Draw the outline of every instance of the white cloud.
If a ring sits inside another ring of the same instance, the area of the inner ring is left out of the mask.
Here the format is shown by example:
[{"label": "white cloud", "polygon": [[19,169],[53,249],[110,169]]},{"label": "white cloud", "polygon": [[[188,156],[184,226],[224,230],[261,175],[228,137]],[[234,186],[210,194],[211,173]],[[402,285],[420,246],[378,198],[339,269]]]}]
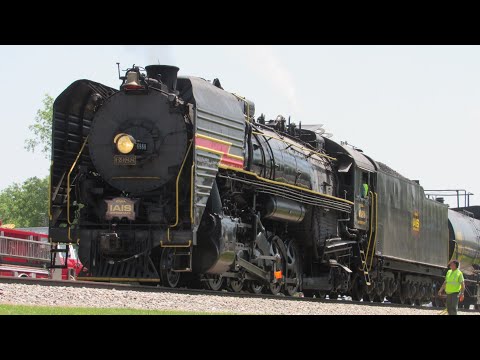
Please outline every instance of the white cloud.
[{"label": "white cloud", "polygon": [[272,46],[264,45],[250,45],[248,46],[233,46],[229,49],[241,57],[252,70],[266,78],[279,93],[286,98],[289,103],[292,113],[298,112],[298,99],[296,94],[296,90],[294,78],[292,74],[279,57]]}]

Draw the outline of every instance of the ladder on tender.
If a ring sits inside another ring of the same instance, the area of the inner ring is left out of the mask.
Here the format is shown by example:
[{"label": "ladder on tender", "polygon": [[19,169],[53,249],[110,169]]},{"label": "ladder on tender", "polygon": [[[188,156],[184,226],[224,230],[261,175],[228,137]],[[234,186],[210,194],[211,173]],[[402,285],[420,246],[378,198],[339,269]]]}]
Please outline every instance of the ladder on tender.
[{"label": "ladder on tender", "polygon": [[363,250],[361,248],[360,251],[359,249],[362,266],[362,270],[364,275],[366,285],[369,286],[371,285],[370,276],[368,270],[368,266],[367,266],[365,254]]}]

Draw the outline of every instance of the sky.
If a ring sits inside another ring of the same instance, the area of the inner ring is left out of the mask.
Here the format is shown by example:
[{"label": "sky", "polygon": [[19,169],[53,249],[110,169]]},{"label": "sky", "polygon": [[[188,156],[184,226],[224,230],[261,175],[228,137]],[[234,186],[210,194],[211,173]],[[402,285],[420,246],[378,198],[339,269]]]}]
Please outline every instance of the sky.
[{"label": "sky", "polygon": [[48,174],[49,162],[40,152],[32,154],[24,149],[24,140],[32,135],[28,129],[40,107],[45,93],[56,97],[73,82],[79,79],[89,79],[116,88],[120,85],[116,63],[120,61],[122,70],[132,65],[165,64],[174,65],[180,68],[179,75],[194,75],[210,80],[219,78],[224,89],[246,97],[256,103],[256,116],[263,112],[269,120],[280,114],[302,124],[323,124],[335,141],[346,141],[362,149],[367,155],[386,164],[408,178],[418,180],[425,189],[465,189],[474,193],[469,203],[480,205],[480,170],[476,163],[480,125],[480,46],[270,46],[266,45],[242,46],[175,46],[171,45],[139,46],[62,46],[0,46],[2,65],[0,69],[0,101],[2,172],[0,179],[0,191],[14,182],[21,182],[32,176],[42,177]]}]

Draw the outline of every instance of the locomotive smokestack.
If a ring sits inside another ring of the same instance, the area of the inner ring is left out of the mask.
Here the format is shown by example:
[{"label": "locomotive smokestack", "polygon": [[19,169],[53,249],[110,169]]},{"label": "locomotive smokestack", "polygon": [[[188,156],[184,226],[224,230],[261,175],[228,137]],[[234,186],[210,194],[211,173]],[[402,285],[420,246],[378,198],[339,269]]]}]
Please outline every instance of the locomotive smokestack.
[{"label": "locomotive smokestack", "polygon": [[176,90],[177,80],[177,75],[179,68],[174,66],[166,65],[150,65],[145,67],[147,73],[147,77],[159,80],[159,75],[161,76],[160,80],[171,90],[174,91]]}]

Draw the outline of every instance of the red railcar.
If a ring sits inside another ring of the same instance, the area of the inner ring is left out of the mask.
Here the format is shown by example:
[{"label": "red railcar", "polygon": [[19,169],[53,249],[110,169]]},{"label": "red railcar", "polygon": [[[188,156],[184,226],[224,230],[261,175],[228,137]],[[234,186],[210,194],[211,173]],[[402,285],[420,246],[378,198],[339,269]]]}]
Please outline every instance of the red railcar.
[{"label": "red railcar", "polygon": [[47,266],[50,261],[50,254],[51,246],[48,242],[48,235],[34,232],[12,229],[0,226],[0,276],[7,276],[41,278],[50,278],[50,272]]},{"label": "red railcar", "polygon": [[[35,278],[52,278],[66,280],[74,280],[82,267],[78,259],[76,251],[72,245],[69,245],[69,255],[66,268],[56,269],[49,269],[52,245],[49,243],[47,234],[37,232],[14,229],[2,225],[0,220],[0,276],[26,277]],[[56,265],[65,265],[65,258],[61,252],[57,254]],[[59,244],[59,247],[66,246]]]}]

